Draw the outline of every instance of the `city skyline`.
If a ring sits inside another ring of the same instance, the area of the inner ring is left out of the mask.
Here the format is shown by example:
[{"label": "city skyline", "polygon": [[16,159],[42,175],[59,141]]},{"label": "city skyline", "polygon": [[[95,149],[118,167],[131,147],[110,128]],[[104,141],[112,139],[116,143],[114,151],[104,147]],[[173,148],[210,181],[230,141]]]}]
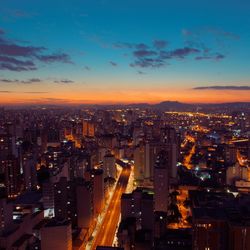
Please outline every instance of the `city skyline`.
[{"label": "city skyline", "polygon": [[2,1],[0,12],[0,105],[13,104],[95,104],[156,103],[167,100],[194,103],[250,102],[249,45],[250,11],[250,3],[246,1],[211,1],[207,3],[194,0],[186,2],[182,1],[171,2],[167,1],[128,1],[124,2],[111,0],[79,1],[35,1],[11,1]]}]

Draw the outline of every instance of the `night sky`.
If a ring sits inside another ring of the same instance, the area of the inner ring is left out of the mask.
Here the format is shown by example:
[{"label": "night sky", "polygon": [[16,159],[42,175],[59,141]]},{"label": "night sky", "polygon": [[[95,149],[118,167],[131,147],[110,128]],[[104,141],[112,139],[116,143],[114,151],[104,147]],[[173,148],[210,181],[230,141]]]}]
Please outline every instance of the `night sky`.
[{"label": "night sky", "polygon": [[153,0],[22,0],[0,0],[0,104],[38,103],[66,104],[83,103],[132,103],[147,102],[152,103],[169,100],[193,103],[202,102],[221,102],[250,101],[250,0],[244,0],[181,0]]}]

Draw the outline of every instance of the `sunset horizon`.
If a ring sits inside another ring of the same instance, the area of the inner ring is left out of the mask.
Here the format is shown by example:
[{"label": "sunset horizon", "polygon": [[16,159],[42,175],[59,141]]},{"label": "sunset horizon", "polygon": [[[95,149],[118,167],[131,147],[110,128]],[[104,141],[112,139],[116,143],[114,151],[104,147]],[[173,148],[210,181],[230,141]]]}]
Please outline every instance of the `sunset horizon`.
[{"label": "sunset horizon", "polygon": [[[178,88],[162,88],[158,90],[150,88],[142,89],[136,87],[132,89],[124,89],[117,87],[112,89],[106,90],[102,88],[98,88],[87,90],[72,90],[70,85],[66,85],[61,86],[57,84],[53,88],[49,86],[44,88],[45,87],[31,86],[26,84],[23,86],[17,86],[23,90],[16,91],[14,86],[9,90],[0,90],[1,99],[0,100],[0,105],[36,104],[107,104],[130,104],[143,103],[154,104],[166,101],[188,103],[194,104],[199,103],[203,104],[210,103],[221,103],[244,102],[250,102],[249,97],[249,91],[248,86],[232,86],[232,88],[224,85],[207,87],[196,87],[188,89]],[[50,91],[42,91],[47,89]]]}]

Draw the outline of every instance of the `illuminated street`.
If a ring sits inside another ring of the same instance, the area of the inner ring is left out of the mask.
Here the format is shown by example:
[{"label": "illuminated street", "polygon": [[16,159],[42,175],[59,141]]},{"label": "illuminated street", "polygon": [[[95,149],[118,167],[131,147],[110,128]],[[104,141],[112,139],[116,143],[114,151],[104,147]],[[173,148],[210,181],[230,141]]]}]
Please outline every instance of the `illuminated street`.
[{"label": "illuminated street", "polygon": [[189,208],[184,206],[184,203],[187,198],[188,200],[188,190],[186,189],[185,189],[176,190],[179,192],[179,195],[177,195],[177,205],[182,217],[179,221],[178,223],[172,223],[168,224],[168,228],[171,229],[178,229],[191,228],[191,226],[187,219],[191,214],[191,212]]},{"label": "illuminated street", "polygon": [[178,228],[187,228],[191,227],[191,226],[187,220],[186,220],[189,215],[190,217],[190,209],[184,206],[184,202],[188,197],[188,190],[178,190],[179,193],[180,191],[180,195],[177,196],[177,204],[180,212],[182,216],[182,218],[179,223]]},{"label": "illuminated street", "polygon": [[188,154],[188,155],[185,156],[183,160],[183,165],[187,167],[188,169],[192,169],[193,165],[191,164],[191,160],[193,155],[195,152],[196,147],[195,142],[195,138],[189,135],[187,135],[185,139],[183,144],[182,144],[184,148],[186,146],[187,142],[192,142],[193,144],[192,148],[191,149]]},{"label": "illuminated street", "polygon": [[248,167],[248,162],[245,156],[244,158],[241,154],[239,150],[237,150],[237,159],[240,165],[243,166]]},{"label": "illuminated street", "polygon": [[103,246],[112,246],[112,245],[115,235],[116,230],[120,215],[121,195],[125,192],[128,182],[131,171],[130,169],[126,168],[124,168],[121,173],[120,177],[117,183],[116,189],[113,196],[109,206],[106,214],[103,220],[101,227],[94,240],[91,249],[95,250],[98,245]]}]

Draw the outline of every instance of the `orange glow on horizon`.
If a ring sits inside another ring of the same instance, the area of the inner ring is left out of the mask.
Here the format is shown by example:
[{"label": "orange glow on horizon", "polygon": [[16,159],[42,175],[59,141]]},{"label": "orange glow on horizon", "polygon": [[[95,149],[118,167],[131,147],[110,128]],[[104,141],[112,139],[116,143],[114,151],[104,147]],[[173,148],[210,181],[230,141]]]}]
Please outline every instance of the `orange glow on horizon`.
[{"label": "orange glow on horizon", "polygon": [[148,103],[152,104],[164,101],[176,101],[188,103],[212,103],[235,102],[249,102],[250,100],[248,91],[221,91],[211,90],[201,91],[186,89],[144,89],[141,90],[137,89],[132,90],[130,89],[126,90],[110,89],[106,90],[102,89],[90,90],[68,91],[62,90],[60,93],[56,92],[47,92],[41,93],[37,92],[23,93],[4,93],[0,93],[0,105],[7,105],[30,104],[64,104],[68,105],[81,104],[118,104],[141,103]]}]

